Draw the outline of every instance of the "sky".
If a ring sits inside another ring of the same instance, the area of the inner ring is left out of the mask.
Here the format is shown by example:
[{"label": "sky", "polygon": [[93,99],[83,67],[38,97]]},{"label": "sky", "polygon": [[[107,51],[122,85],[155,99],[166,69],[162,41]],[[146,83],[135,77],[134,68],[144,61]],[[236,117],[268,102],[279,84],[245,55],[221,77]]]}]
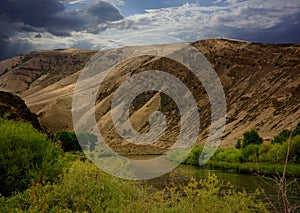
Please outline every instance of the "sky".
[{"label": "sky", "polygon": [[46,49],[76,48],[101,50],[132,45],[144,45],[192,41],[208,38],[229,38],[256,42],[275,43],[300,43],[300,0],[193,0],[189,1],[183,0],[63,0],[1,0],[0,9],[0,60],[31,51]]}]

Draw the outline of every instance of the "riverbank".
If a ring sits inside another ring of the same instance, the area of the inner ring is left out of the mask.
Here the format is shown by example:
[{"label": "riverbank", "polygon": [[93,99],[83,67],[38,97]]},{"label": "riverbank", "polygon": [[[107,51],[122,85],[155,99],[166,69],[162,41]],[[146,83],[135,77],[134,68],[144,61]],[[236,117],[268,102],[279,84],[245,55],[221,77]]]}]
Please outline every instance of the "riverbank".
[{"label": "riverbank", "polygon": [[[266,176],[279,175],[283,175],[284,165],[265,163],[256,163],[252,162],[238,163],[223,162],[209,161],[204,167],[211,169],[219,169],[227,171],[231,171],[235,172],[239,174],[249,174]],[[289,164],[288,166],[287,164],[286,174],[288,177],[292,177],[299,178],[300,176],[300,165],[296,164],[292,165],[293,164]]]},{"label": "riverbank", "polygon": [[[199,179],[193,178],[185,185],[172,186],[159,190],[154,190],[149,186],[141,186],[142,182],[123,180],[109,175],[101,171],[94,165],[88,161],[83,162],[76,159],[61,175],[57,181],[43,185],[42,183],[34,183],[26,190],[10,197],[0,197],[0,212],[105,212],[184,212],[182,213],[196,212],[268,212],[267,207],[269,203],[264,202],[258,197],[262,194],[258,191],[253,194],[249,194],[244,191],[242,192],[236,190],[234,185],[226,183],[218,179],[216,175],[211,174],[204,178]],[[222,190],[225,188],[229,190]]]}]

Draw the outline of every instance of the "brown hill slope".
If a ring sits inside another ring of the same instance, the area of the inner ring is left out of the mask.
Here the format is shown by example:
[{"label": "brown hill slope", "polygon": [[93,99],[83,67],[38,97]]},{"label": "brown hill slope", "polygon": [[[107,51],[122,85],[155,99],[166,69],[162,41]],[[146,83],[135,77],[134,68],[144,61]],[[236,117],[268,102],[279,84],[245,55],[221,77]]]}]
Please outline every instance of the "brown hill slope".
[{"label": "brown hill slope", "polygon": [[20,120],[31,123],[33,127],[39,130],[43,130],[42,129],[37,118],[37,115],[31,112],[27,107],[25,103],[21,98],[16,95],[13,95],[7,92],[0,91],[0,116],[1,118],[5,117],[8,119],[12,119],[18,121]]},{"label": "brown hill slope", "polygon": [[[280,45],[262,44],[223,39],[208,39],[191,44],[207,57],[217,72],[224,88],[227,104],[227,123],[222,145],[233,145],[242,136],[243,132],[252,128],[256,128],[264,139],[270,139],[281,130],[285,128],[293,128],[300,120],[300,45]],[[72,129],[71,104],[74,87],[80,71],[95,52],[78,50],[58,50],[35,52],[0,62],[0,89],[8,91],[18,93],[26,102],[31,110],[38,114],[41,124],[53,132]],[[152,111],[161,109],[168,119],[168,129],[160,141],[151,146],[136,146],[120,139],[117,135],[111,123],[110,108],[111,99],[119,85],[129,76],[148,69],[161,70],[171,73],[185,83],[195,97],[199,108],[201,120],[201,131],[199,135],[199,142],[204,142],[209,129],[210,119],[210,105],[206,94],[201,84],[185,67],[165,58],[155,58],[147,56],[128,60],[116,67],[105,80],[105,84],[100,88],[96,105],[98,121],[102,131],[112,147],[123,152],[157,152],[168,148],[176,138],[180,121],[177,107],[166,95],[153,92],[144,93],[136,98],[131,107],[131,122],[135,129],[141,132],[149,131],[148,118]]]}]

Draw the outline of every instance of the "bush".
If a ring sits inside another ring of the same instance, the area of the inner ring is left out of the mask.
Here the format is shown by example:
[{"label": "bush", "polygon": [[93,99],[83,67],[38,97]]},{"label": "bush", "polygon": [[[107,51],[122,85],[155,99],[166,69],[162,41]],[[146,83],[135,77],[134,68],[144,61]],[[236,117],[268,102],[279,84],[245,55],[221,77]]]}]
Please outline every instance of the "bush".
[{"label": "bush", "polygon": [[292,163],[300,164],[300,135],[299,135],[295,136],[295,137],[291,139],[291,143],[289,157],[290,161],[294,162]]},{"label": "bush", "polygon": [[241,156],[242,156],[241,160],[243,161],[250,162],[257,162],[259,158],[259,145],[255,144],[251,144],[241,149]]},{"label": "bush", "polygon": [[271,143],[274,144],[276,143],[281,144],[287,141],[291,133],[291,131],[289,130],[285,130],[287,129],[283,130],[276,136],[272,139]]},{"label": "bush", "polygon": [[255,144],[258,145],[262,144],[263,140],[259,135],[257,131],[253,129],[249,131],[246,131],[243,135],[243,139],[242,148],[244,148],[249,145],[251,144]]},{"label": "bush", "polygon": [[260,144],[259,151],[259,161],[262,162],[270,162],[270,160],[268,154],[272,147],[272,145],[270,144],[262,144],[261,146]]},{"label": "bush", "polygon": [[55,139],[60,141],[62,143],[61,145],[62,149],[66,152],[71,151],[82,151],[82,150],[79,143],[78,142],[76,135],[74,132],[68,132],[62,131],[64,132],[59,132],[54,134]]},{"label": "bush", "polygon": [[199,158],[203,150],[203,147],[202,147],[198,145],[196,145],[192,150],[188,156],[183,162],[183,164],[190,165],[197,165],[198,167],[199,163]]},{"label": "bush", "polygon": [[217,151],[215,155],[212,159],[220,162],[239,162],[241,157],[241,151],[237,149],[233,148],[220,148],[218,152]]},{"label": "bush", "polygon": [[0,212],[105,212],[144,212],[148,213],[153,212],[201,212],[267,212],[265,205],[257,198],[259,192],[248,196],[245,192],[237,192],[231,184],[220,181],[215,175],[211,175],[206,179],[197,180],[193,179],[185,186],[171,186],[161,190],[154,190],[145,186],[138,187],[133,182],[121,180],[106,174],[97,169],[94,165],[77,161],[61,178],[58,184],[42,186],[38,184],[34,185],[28,190],[6,200],[0,199]]},{"label": "bush", "polygon": [[298,135],[300,135],[300,122],[299,122],[296,127],[293,131],[292,133],[292,137],[294,137]]},{"label": "bush", "polygon": [[14,210],[14,212],[119,212],[126,206],[137,199],[141,190],[132,182],[118,179],[107,174],[98,169],[94,164],[88,162],[75,161],[71,167],[64,173],[56,184],[48,184],[42,187],[39,183],[33,184],[31,188],[8,199],[7,199],[5,207],[8,212]]},{"label": "bush", "polygon": [[236,149],[240,149],[242,145],[241,143],[241,139],[238,139],[236,144],[235,147]]},{"label": "bush", "polygon": [[1,131],[0,138],[0,169],[1,173],[0,180],[0,193],[4,195],[10,195],[14,192],[21,191],[28,188],[30,185],[32,180],[41,182],[52,181],[61,173],[63,166],[62,157],[63,159],[63,151],[57,147],[55,143],[49,141],[46,135],[40,133],[29,124],[28,123],[9,121],[4,119],[0,119],[0,127]]},{"label": "bush", "polygon": [[273,144],[270,149],[266,155],[266,161],[270,162],[271,163],[280,163],[284,162],[286,156],[286,152],[283,146],[284,145],[277,144]]},{"label": "bush", "polygon": [[[83,148],[86,149],[93,150],[97,141],[97,136],[87,133],[80,133],[76,135],[75,132],[68,132],[64,131],[62,132],[58,132],[54,134],[55,139],[60,141],[62,143],[62,147],[65,152],[76,151],[82,151],[82,149],[81,145],[85,147]],[[84,144],[79,144],[77,137],[77,136],[80,137],[80,142],[84,142]]]}]

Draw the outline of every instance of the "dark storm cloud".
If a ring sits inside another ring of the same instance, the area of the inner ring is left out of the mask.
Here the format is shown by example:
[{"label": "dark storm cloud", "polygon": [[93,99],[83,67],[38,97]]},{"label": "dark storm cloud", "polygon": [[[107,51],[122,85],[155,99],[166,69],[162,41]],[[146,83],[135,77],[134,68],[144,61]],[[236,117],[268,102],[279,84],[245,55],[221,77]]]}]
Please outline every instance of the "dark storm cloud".
[{"label": "dark storm cloud", "polygon": [[238,4],[232,4],[229,10],[224,10],[214,13],[213,13],[211,21],[211,28],[221,36],[258,42],[275,43],[300,43],[300,39],[299,35],[300,31],[300,2],[297,0],[282,1],[278,0],[267,0],[263,1],[255,0],[239,2]]},{"label": "dark storm cloud", "polygon": [[120,20],[123,18],[119,11],[110,4],[109,3],[101,1],[94,5],[93,5],[87,10],[89,14],[90,14],[98,18],[100,22],[103,21],[105,22],[105,19],[107,19],[111,21],[115,21]]},{"label": "dark storm cloud", "polygon": [[[32,47],[28,41],[21,42],[21,40],[12,42],[8,39],[10,38],[24,32],[33,32],[40,33],[47,32],[57,36],[70,36],[71,31],[86,31],[92,33],[97,33],[105,28],[97,26],[111,21],[115,21],[123,19],[123,17],[118,10],[112,5],[106,2],[100,1],[84,9],[73,11],[67,11],[65,7],[64,1],[58,0],[1,0],[0,9],[0,46],[1,50],[0,55],[0,60],[12,56],[16,54],[21,53],[20,48],[25,50],[21,52],[27,51],[32,49]],[[11,50],[12,46],[16,49]]]},{"label": "dark storm cloud", "polygon": [[[288,18],[288,16],[283,22],[279,24],[274,27],[267,29],[257,29],[254,31],[242,29],[230,29],[228,30],[229,34],[228,36],[232,38],[236,38],[239,39],[243,38],[245,40],[257,42],[274,43],[300,43],[300,22],[293,22],[293,17]],[[297,18],[297,20],[300,20],[300,13]]]},{"label": "dark storm cloud", "polygon": [[33,37],[38,38],[42,38],[42,35],[41,34],[37,34]]},{"label": "dark storm cloud", "polygon": [[64,5],[60,1],[56,0],[18,0],[14,1],[10,0],[2,0],[0,8],[1,13],[9,20],[13,22],[17,22],[20,21],[31,26],[40,27],[46,24],[41,21],[52,19],[56,14],[58,14],[64,10]]},{"label": "dark storm cloud", "polygon": [[11,42],[6,40],[0,39],[0,51],[1,49],[0,55],[0,59],[3,59],[10,58],[10,57],[25,53],[29,51],[33,50],[34,46],[33,48],[32,44],[26,41],[17,41]]}]

